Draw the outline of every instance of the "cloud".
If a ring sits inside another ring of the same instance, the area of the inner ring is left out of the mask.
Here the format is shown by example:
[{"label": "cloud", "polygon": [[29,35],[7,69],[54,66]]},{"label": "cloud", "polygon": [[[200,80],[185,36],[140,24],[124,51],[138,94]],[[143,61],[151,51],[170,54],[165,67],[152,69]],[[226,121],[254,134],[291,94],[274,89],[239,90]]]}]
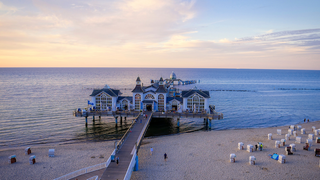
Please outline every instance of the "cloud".
[{"label": "cloud", "polygon": [[[280,61],[285,57],[295,58],[305,55],[316,58],[320,47],[320,29],[307,29],[288,31],[277,31],[270,29],[263,34],[246,37],[238,37],[233,39],[222,37],[215,39],[207,38],[208,32],[202,32],[199,26],[193,24],[191,20],[197,18],[198,11],[195,6],[197,2],[193,0],[123,0],[119,1],[113,0],[108,1],[100,0],[91,1],[77,0],[33,0],[18,6],[9,5],[0,3],[0,62],[10,63],[10,59],[18,64],[19,59],[35,62],[37,66],[49,66],[45,63],[51,62],[50,66],[111,66],[128,66],[139,67],[143,66],[156,67],[173,66],[180,67],[185,64],[191,67],[199,67],[204,64],[219,65],[225,67],[236,66],[241,68],[247,65],[251,67],[262,59],[271,58]],[[209,24],[205,21],[198,22],[202,24]],[[260,62],[265,66],[269,63]],[[215,22],[216,23],[223,22],[224,20]]]},{"label": "cloud", "polygon": [[72,37],[80,43],[93,43],[99,45],[122,44],[128,42],[160,41],[168,38],[174,34],[190,31],[191,30],[182,28],[182,24],[195,17],[196,12],[193,8],[196,1],[192,0],[134,0],[112,1],[96,1],[88,3],[85,1],[78,1],[74,0],[66,2],[64,1],[45,1],[35,0],[34,3],[39,10],[41,15],[56,17],[62,22],[67,22],[72,25],[60,34],[66,37]]},{"label": "cloud", "polygon": [[18,11],[18,8],[11,6],[4,5],[1,1],[0,4],[0,16],[8,15],[13,14]]},{"label": "cloud", "polygon": [[271,29],[265,32],[268,33],[266,34],[273,33],[273,29]]}]

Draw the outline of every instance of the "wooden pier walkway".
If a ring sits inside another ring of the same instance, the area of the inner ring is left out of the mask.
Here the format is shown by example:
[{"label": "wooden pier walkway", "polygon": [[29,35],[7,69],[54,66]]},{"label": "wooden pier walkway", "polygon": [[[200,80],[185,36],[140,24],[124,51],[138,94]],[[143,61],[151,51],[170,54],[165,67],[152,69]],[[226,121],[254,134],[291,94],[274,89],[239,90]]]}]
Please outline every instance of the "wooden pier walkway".
[{"label": "wooden pier walkway", "polygon": [[111,162],[107,168],[105,168],[83,174],[76,177],[72,178],[72,180],[86,180],[95,176],[98,176],[98,179],[105,180],[119,180],[128,179],[128,177],[131,177],[132,170],[134,166],[132,166],[135,161],[137,151],[144,136],[148,128],[150,122],[152,118],[177,118],[177,126],[179,127],[180,122],[180,118],[184,117],[187,118],[204,118],[206,121],[206,126],[211,130],[211,120],[218,119],[223,119],[223,114],[221,113],[214,112],[210,114],[209,113],[195,112],[145,112],[148,118],[144,118],[138,111],[122,111],[118,112],[104,111],[90,111],[85,113],[74,111],[74,116],[79,117],[85,117],[87,126],[87,118],[93,115],[93,121],[95,116],[99,116],[100,119],[102,115],[103,116],[114,116],[117,125],[117,118],[120,117],[120,124],[122,124],[122,117],[136,117],[136,122],[132,126],[130,132],[129,129],[119,142],[117,146],[117,150],[115,156],[119,158],[119,163],[117,166],[116,162]]},{"label": "wooden pier walkway", "polygon": [[91,177],[98,175],[100,177],[97,179],[106,180],[122,180],[124,179],[129,167],[132,158],[134,154],[132,154],[132,150],[134,149],[137,142],[138,140],[138,145],[139,147],[140,143],[151,120],[152,112],[147,112],[144,114],[147,114],[147,118],[145,118],[141,115],[137,118],[137,122],[136,122],[131,130],[132,131],[128,134],[121,147],[118,151],[115,156],[120,158],[119,159],[119,163],[117,166],[116,162],[111,162],[109,166],[105,168],[103,174],[101,174],[101,170],[90,172],[90,175],[86,174],[81,175],[77,177],[73,178],[74,179],[82,180],[83,179],[85,180]]}]

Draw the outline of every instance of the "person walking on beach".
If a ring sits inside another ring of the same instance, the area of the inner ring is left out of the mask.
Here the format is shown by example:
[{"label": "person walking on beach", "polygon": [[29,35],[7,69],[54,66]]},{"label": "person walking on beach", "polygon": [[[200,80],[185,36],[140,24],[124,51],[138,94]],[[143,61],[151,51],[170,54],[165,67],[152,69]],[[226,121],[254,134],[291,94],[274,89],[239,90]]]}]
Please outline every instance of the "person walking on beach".
[{"label": "person walking on beach", "polygon": [[154,154],[153,153],[153,148],[151,146],[150,151],[150,155]]},{"label": "person walking on beach", "polygon": [[166,153],[164,155],[164,160],[166,161],[168,157]]},{"label": "person walking on beach", "polygon": [[305,117],[304,122],[306,122],[306,118]]},{"label": "person walking on beach", "polygon": [[118,166],[119,163],[119,157],[117,155],[116,162]]},{"label": "person walking on beach", "polygon": [[309,122],[309,119],[306,121]]}]

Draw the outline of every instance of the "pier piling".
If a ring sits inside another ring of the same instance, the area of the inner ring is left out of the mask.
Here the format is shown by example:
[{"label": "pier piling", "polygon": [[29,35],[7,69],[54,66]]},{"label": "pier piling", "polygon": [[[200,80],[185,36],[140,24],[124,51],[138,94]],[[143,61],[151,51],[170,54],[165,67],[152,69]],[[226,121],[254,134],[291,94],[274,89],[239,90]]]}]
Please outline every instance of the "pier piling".
[{"label": "pier piling", "polygon": [[177,118],[177,127],[180,127],[180,118]]},{"label": "pier piling", "polygon": [[115,123],[117,127],[117,117],[118,119],[117,115],[115,118]]},{"label": "pier piling", "polygon": [[138,171],[139,168],[137,167],[139,166],[138,159],[138,155],[136,155],[136,162],[134,167],[134,171]]},{"label": "pier piling", "polygon": [[88,122],[87,119],[87,115],[85,118],[85,126],[87,127]]}]

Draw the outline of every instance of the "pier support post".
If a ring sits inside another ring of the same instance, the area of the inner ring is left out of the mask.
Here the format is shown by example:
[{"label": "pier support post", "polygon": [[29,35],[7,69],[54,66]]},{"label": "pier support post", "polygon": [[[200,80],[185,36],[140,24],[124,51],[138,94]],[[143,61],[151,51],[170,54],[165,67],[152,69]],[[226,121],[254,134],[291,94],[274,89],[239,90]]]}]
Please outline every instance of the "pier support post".
[{"label": "pier support post", "polygon": [[125,122],[126,121],[126,117],[124,117]]},{"label": "pier support post", "polygon": [[99,122],[101,120],[101,116],[99,116]]},{"label": "pier support post", "polygon": [[117,125],[117,119],[118,117],[116,115],[115,119],[116,127]]},{"label": "pier support post", "polygon": [[85,120],[85,126],[87,127],[88,122],[87,117],[86,115]]},{"label": "pier support post", "polygon": [[211,130],[211,119],[208,119],[209,123],[209,130]]},{"label": "pier support post", "polygon": [[120,118],[120,124],[122,127],[122,115]]},{"label": "pier support post", "polygon": [[134,167],[134,171],[138,171],[139,162],[138,164],[139,161],[138,160],[138,155],[136,155],[136,162]]},{"label": "pier support post", "polygon": [[180,127],[180,118],[177,118],[177,127]]}]

